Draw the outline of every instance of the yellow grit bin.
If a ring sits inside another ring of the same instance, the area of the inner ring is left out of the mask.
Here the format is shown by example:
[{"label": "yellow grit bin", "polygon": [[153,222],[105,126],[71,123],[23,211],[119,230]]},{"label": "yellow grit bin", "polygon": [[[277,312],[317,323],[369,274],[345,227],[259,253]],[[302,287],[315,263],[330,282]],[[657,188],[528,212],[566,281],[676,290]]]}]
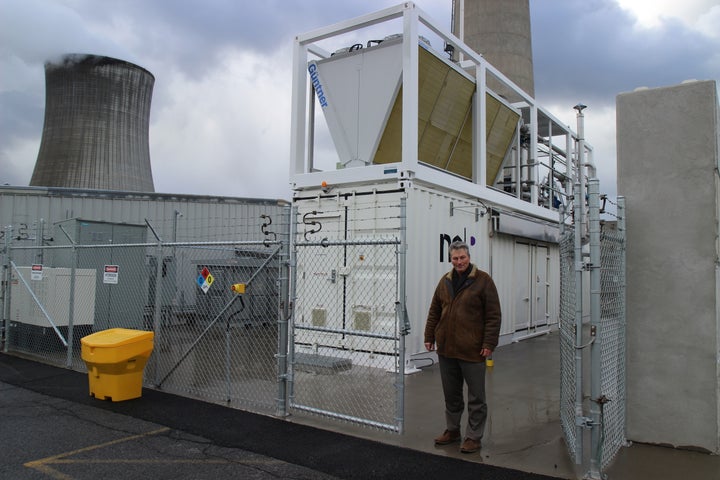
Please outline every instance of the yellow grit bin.
[{"label": "yellow grit bin", "polygon": [[120,401],[139,398],[142,392],[144,368],[153,350],[154,344],[154,332],[117,328],[113,328],[91,334],[81,339],[81,356],[87,367],[89,380],[89,389],[90,395],[102,400]]}]

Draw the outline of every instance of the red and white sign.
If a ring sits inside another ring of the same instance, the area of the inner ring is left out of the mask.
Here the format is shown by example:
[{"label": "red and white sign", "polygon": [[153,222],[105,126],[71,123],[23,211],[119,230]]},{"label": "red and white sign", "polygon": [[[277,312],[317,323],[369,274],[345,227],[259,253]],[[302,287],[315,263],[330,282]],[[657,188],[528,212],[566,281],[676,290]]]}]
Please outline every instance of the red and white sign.
[{"label": "red and white sign", "polygon": [[36,281],[42,280],[43,278],[43,265],[41,264],[33,264],[31,267],[31,280]]},{"label": "red and white sign", "polygon": [[104,265],[104,272],[103,283],[108,284],[118,284],[118,279],[119,265]]}]

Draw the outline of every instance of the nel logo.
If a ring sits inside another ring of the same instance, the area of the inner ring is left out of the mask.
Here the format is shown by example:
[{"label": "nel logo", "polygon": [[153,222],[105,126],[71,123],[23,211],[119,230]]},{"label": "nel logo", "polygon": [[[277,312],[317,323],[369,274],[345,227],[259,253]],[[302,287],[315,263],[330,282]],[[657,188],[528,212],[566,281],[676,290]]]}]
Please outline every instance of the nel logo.
[{"label": "nel logo", "polygon": [[456,235],[452,237],[448,234],[442,233],[440,234],[439,249],[439,259],[440,263],[450,262],[450,255],[449,248],[452,243],[456,241],[466,242],[470,248],[476,244],[476,237],[472,235],[467,240],[467,232],[465,229],[463,232],[463,236]]}]

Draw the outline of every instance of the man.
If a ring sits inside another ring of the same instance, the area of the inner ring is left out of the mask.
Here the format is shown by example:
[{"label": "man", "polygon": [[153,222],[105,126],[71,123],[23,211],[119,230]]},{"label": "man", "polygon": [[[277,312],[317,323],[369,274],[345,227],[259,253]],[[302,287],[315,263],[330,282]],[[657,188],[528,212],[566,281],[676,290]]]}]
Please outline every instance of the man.
[{"label": "man", "polygon": [[454,241],[450,246],[450,255],[453,269],[441,278],[434,293],[429,310],[424,335],[425,347],[430,351],[437,349],[445,406],[446,431],[434,440],[436,445],[444,445],[461,441],[461,419],[464,409],[463,383],[468,385],[468,417],[465,435],[460,451],[464,453],[473,453],[480,449],[487,416],[487,406],[485,396],[485,359],[490,356],[497,345],[501,324],[501,307],[496,287],[490,275],[470,263],[470,256],[467,244]]}]

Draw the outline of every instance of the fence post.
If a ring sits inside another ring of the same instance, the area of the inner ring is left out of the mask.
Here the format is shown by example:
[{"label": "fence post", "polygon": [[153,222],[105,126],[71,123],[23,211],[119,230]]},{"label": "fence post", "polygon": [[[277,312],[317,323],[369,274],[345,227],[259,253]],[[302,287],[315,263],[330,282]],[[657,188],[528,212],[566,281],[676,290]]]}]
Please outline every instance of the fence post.
[{"label": "fence post", "polygon": [[287,356],[285,363],[284,380],[285,384],[284,401],[283,409],[286,411],[288,405],[291,404],[294,394],[294,377],[292,364],[295,357],[295,340],[294,335],[296,291],[297,279],[297,248],[295,244],[297,236],[297,223],[298,207],[293,205],[289,219],[290,229],[290,234],[288,243],[289,253],[289,272],[288,313],[285,333],[287,337],[284,341],[284,346],[281,342],[280,347],[285,349]]},{"label": "fence post", "polygon": [[76,243],[73,240],[72,253],[72,260],[70,282],[70,293],[68,331],[68,333],[67,367],[71,367],[73,361],[74,339],[74,319],[75,307],[76,285],[76,271],[78,263],[78,251]]},{"label": "fence post", "polygon": [[600,248],[599,183],[597,177],[588,180],[589,237],[590,243],[590,305],[591,327],[591,372],[590,385],[591,389],[590,404],[591,447],[590,468],[586,478],[591,479],[601,479],[602,432],[603,427],[600,409],[602,385],[601,353],[603,341],[603,335],[601,321],[601,272],[600,267],[601,259]]},{"label": "fence post", "polygon": [[398,261],[398,299],[400,307],[398,310],[399,316],[397,319],[399,326],[398,330],[399,354],[398,368],[396,374],[396,421],[398,428],[398,433],[402,434],[404,430],[404,406],[405,390],[404,380],[406,364],[406,337],[410,332],[410,323],[407,318],[406,295],[406,252],[407,244],[406,233],[407,227],[406,198],[402,197],[400,207],[400,219],[401,223],[400,234],[400,243],[397,248]]},{"label": "fence post", "polygon": [[279,294],[278,319],[277,362],[278,384],[278,391],[275,415],[281,417],[287,416],[288,398],[288,355],[289,347],[289,321],[291,309],[289,302],[291,272],[292,274],[292,247],[291,242],[294,237],[296,225],[292,220],[290,207],[285,210],[290,232],[290,237],[281,240],[282,246],[278,252],[278,290]]},{"label": "fence post", "polygon": [[72,246],[70,285],[69,312],[68,315],[68,341],[66,367],[72,367],[74,336],[74,317],[75,299],[76,267],[78,263],[78,254],[77,245],[75,241],[68,233],[62,225],[58,226],[70,242]]},{"label": "fence post", "polygon": [[[156,254],[156,271],[155,278],[154,305],[153,324],[155,348],[160,351],[162,316],[161,296],[162,282],[162,275],[164,263],[163,254],[163,245],[161,237],[157,233],[148,220],[144,220],[157,241]],[[158,359],[159,355],[155,355],[155,385],[158,385],[159,371]]]},{"label": "fence post", "polygon": [[624,196],[617,196],[617,207],[618,227],[622,240],[620,261],[621,265],[621,281],[622,287],[621,310],[620,320],[623,326],[623,338],[625,339],[623,343],[622,363],[623,373],[623,390],[622,394],[623,402],[623,440],[627,441],[627,406],[626,402],[627,394],[627,382],[626,378],[627,362],[627,355],[625,350],[627,330],[626,305],[626,293],[627,289],[626,264],[627,239],[626,232],[626,204]]},{"label": "fence post", "polygon": [[[287,386],[288,370],[287,364],[288,340],[288,313],[287,308],[283,308],[283,305],[278,305],[278,329],[277,354],[278,390],[275,415],[279,417],[283,417],[287,415],[287,394],[288,390]],[[286,282],[281,282],[280,293],[282,299],[282,290],[287,286]]]},{"label": "fence post", "polygon": [[2,281],[2,322],[0,325],[0,343],[2,344],[4,353],[8,353],[9,335],[10,301],[11,275],[10,264],[11,258],[10,251],[12,232],[12,225],[6,225],[4,232],[4,239],[5,245],[4,247]]},{"label": "fence post", "polygon": [[582,346],[583,314],[583,264],[582,243],[583,217],[584,201],[580,183],[576,182],[574,186],[574,246],[575,296],[575,397],[575,437],[576,441],[575,458],[575,464],[580,466],[583,462],[583,429],[584,425],[583,402],[583,350]]}]

